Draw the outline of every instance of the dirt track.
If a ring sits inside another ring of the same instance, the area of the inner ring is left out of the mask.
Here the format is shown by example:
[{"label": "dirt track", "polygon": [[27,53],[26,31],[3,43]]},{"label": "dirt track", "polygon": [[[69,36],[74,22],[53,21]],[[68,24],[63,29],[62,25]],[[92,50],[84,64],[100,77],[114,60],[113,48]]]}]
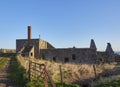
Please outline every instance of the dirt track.
[{"label": "dirt track", "polygon": [[14,83],[10,81],[8,77],[9,71],[10,60],[9,58],[3,69],[1,70],[0,71],[0,87],[19,87],[17,86],[16,86],[13,84]]}]

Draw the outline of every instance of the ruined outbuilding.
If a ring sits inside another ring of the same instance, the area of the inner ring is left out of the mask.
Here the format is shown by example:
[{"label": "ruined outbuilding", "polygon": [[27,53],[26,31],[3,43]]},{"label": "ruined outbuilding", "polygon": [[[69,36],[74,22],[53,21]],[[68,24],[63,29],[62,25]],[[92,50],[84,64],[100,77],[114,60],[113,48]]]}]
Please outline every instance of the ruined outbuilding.
[{"label": "ruined outbuilding", "polygon": [[120,59],[119,55],[114,54],[114,52],[110,43],[107,44],[107,47],[105,52],[103,52],[97,51],[97,48],[93,39],[91,39],[90,48],[74,48],[76,47],[70,48],[56,48],[50,44],[50,43],[39,38],[35,39],[32,39],[32,30],[31,26],[28,26],[28,39],[17,39],[16,42],[16,51],[17,53],[22,55],[23,56],[27,57],[38,58],[47,60],[51,60],[53,61],[67,63],[67,62],[72,63],[76,63],[81,64],[79,63],[84,64],[82,63],[89,64],[94,64],[102,62],[115,62],[117,57],[118,61]]}]

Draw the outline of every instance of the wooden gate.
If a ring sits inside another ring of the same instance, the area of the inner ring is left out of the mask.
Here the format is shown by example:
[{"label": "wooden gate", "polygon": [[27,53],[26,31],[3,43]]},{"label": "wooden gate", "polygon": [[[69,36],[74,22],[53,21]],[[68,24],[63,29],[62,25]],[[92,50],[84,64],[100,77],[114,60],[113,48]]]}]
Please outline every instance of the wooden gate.
[{"label": "wooden gate", "polygon": [[49,74],[46,69],[46,65],[45,64],[41,64],[34,62],[30,61],[29,66],[29,76],[30,80],[36,79],[37,81],[38,78],[42,78],[44,83],[44,87],[49,87],[48,85],[48,81],[50,83],[50,87],[56,87],[51,78]]}]

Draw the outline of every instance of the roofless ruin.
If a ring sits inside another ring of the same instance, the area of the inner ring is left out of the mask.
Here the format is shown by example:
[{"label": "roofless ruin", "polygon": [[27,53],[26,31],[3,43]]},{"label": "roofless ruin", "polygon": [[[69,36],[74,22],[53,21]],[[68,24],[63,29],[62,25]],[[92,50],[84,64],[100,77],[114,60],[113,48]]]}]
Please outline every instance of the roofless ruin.
[{"label": "roofless ruin", "polygon": [[40,58],[40,59],[53,60],[53,61],[67,63],[67,62],[72,63],[93,64],[99,63],[102,62],[113,62],[117,60],[118,61],[120,60],[120,56],[116,54],[114,54],[114,52],[112,48],[110,43],[107,44],[107,46],[106,51],[103,52],[97,51],[97,48],[93,39],[91,39],[90,48],[74,48],[76,47],[70,48],[56,48],[50,44],[50,43],[46,41],[41,39],[41,38],[32,39],[32,30],[31,26],[28,26],[28,39],[17,39],[16,42],[16,52],[21,55],[25,57]]}]

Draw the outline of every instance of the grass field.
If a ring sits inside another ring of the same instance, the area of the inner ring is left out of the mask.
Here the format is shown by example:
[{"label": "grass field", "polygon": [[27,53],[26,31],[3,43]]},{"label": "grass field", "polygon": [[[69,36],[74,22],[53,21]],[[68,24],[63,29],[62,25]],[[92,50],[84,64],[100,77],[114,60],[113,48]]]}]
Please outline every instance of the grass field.
[{"label": "grass field", "polygon": [[5,65],[8,60],[8,58],[7,57],[3,57],[1,58],[0,59],[0,70],[2,70],[3,69]]},{"label": "grass field", "polygon": [[11,60],[9,70],[9,77],[12,82],[13,80],[13,82],[21,87],[25,87],[26,82],[28,81],[27,78],[25,70],[20,64],[17,60],[16,57],[12,57]]}]

